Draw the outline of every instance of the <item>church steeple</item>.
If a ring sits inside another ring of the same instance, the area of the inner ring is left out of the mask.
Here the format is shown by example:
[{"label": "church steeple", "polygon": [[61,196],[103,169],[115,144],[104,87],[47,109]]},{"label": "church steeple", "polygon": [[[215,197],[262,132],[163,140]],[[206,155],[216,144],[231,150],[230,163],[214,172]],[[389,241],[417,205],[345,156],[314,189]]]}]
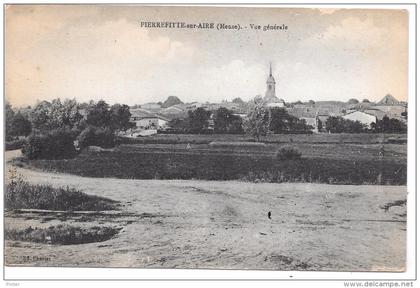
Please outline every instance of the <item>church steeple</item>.
[{"label": "church steeple", "polygon": [[272,74],[272,65],[270,61],[269,76],[266,81],[267,87],[267,88],[266,92],[265,97],[272,98],[272,97],[276,97],[275,92],[275,85],[276,83],[274,78]]},{"label": "church steeple", "polygon": [[266,82],[267,87],[266,91],[265,96],[263,99],[266,107],[280,107],[280,108],[285,106],[285,104],[284,100],[277,98],[276,93],[276,82],[273,76],[272,71],[272,64],[270,61],[269,70],[269,75]]}]

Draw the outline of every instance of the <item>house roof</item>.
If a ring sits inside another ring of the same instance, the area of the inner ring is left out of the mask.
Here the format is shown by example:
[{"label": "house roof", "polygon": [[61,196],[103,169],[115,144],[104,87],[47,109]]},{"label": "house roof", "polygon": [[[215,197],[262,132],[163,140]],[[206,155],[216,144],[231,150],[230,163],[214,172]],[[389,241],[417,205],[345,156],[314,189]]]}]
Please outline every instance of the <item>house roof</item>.
[{"label": "house roof", "polygon": [[144,109],[139,108],[137,109],[130,110],[131,116],[132,117],[141,118],[139,119],[150,118],[158,118],[167,121],[171,121],[168,118],[158,114],[156,114]]},{"label": "house roof", "polygon": [[375,117],[380,120],[387,114],[383,111],[378,109],[370,108],[368,109],[363,110],[363,112],[364,112],[371,115],[375,116]]},{"label": "house roof", "polygon": [[385,96],[379,101],[378,100],[377,104],[382,105],[396,105],[400,104],[398,100],[396,98],[389,94],[388,94]]},{"label": "house roof", "polygon": [[376,118],[376,116],[370,113],[364,112],[366,111],[354,110],[356,111],[352,111],[345,114],[342,116],[346,116],[348,115],[357,113],[366,114],[371,116],[375,116]]},{"label": "house roof", "polygon": [[273,95],[269,96],[265,96],[263,99],[264,103],[268,104],[269,103],[284,103],[284,100],[280,99],[277,97]]}]

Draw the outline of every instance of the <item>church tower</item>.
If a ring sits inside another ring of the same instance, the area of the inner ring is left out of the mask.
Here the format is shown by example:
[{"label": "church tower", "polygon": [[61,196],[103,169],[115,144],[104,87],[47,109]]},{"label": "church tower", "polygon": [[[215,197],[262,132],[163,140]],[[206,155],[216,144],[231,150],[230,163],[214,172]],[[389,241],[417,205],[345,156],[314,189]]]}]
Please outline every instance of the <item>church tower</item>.
[{"label": "church tower", "polygon": [[271,98],[276,97],[275,89],[275,85],[276,83],[274,78],[272,75],[272,66],[270,61],[270,69],[269,76],[266,82],[267,88],[265,96],[266,99],[270,99]]},{"label": "church tower", "polygon": [[275,88],[276,83],[274,78],[272,74],[272,66],[270,61],[270,67],[269,76],[267,79],[266,83],[267,87],[265,96],[263,99],[265,106],[270,107],[285,107],[285,101],[281,99],[277,98]]}]

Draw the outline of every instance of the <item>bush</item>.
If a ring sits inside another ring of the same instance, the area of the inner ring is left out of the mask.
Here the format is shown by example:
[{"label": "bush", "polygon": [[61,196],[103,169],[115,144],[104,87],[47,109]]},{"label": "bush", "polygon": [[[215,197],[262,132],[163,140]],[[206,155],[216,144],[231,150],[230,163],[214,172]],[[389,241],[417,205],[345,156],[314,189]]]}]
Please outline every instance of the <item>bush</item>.
[{"label": "bush", "polygon": [[93,226],[89,228],[75,227],[67,225],[59,225],[55,226],[51,226],[47,228],[33,228],[30,226],[25,229],[5,229],[5,239],[8,240],[32,242],[41,243],[66,245],[90,243],[106,241],[118,234],[121,228]]},{"label": "bush", "polygon": [[21,149],[23,148],[26,143],[26,140],[24,139],[17,139],[19,140],[6,141],[5,147],[6,151]]},{"label": "bush", "polygon": [[77,155],[74,145],[74,139],[70,131],[66,130],[54,130],[45,134],[34,134],[29,137],[25,145],[22,150],[23,154],[29,159],[66,159],[73,158]]},{"label": "bush", "polygon": [[116,139],[114,134],[111,130],[107,129],[100,128],[92,126],[89,126],[81,132],[81,133],[78,137],[79,147],[84,148],[90,146],[99,146],[103,148],[107,148],[114,147],[116,143]]},{"label": "bush", "polygon": [[65,188],[57,188],[47,185],[32,185],[18,177],[14,177],[7,185],[5,193],[5,209],[36,209],[53,210],[76,211],[90,211],[115,210],[117,202],[113,200],[101,197],[88,195],[82,192],[67,187]]},{"label": "bush", "polygon": [[296,148],[290,147],[281,147],[276,153],[276,158],[280,160],[291,160],[300,159],[302,154],[302,153],[297,150]]}]

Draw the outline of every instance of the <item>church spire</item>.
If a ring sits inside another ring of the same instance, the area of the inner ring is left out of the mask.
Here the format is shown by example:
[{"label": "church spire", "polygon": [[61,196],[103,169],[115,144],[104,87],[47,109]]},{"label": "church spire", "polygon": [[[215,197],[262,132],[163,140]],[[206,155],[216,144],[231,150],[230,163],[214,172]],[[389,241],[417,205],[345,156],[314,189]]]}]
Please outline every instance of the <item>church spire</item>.
[{"label": "church spire", "polygon": [[270,72],[269,76],[272,76],[272,65],[270,60]]}]

